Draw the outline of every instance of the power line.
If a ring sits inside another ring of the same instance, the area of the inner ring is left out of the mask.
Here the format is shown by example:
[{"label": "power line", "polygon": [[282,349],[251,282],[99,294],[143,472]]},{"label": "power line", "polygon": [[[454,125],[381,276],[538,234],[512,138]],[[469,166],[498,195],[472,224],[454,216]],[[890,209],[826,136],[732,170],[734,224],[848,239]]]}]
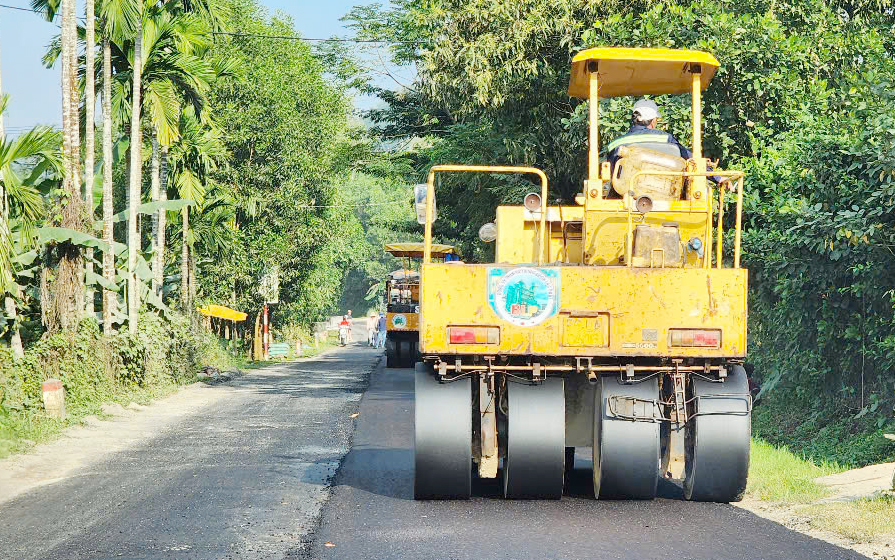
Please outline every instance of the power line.
[{"label": "power line", "polygon": [[350,204],[326,205],[316,205],[298,206],[297,209],[326,208],[349,208],[360,207],[381,206],[401,204],[409,202],[409,199],[400,199],[386,202],[374,203],[370,203],[358,202]]},{"label": "power line", "polygon": [[34,9],[0,4],[0,8],[15,10],[35,13],[43,15],[47,15],[45,11],[37,10]]},{"label": "power line", "polygon": [[230,32],[212,32],[213,35],[219,35],[236,37],[292,40],[314,42],[329,42],[352,43],[391,44],[428,44],[428,41],[375,40],[371,39],[337,38],[308,38],[299,36],[281,35],[272,35]]},{"label": "power line", "polygon": [[[15,6],[0,4],[0,8],[5,9],[34,13],[45,17],[49,14],[45,11],[37,10],[36,9],[26,8]],[[78,16],[75,18],[84,23],[85,19],[83,16]]]}]

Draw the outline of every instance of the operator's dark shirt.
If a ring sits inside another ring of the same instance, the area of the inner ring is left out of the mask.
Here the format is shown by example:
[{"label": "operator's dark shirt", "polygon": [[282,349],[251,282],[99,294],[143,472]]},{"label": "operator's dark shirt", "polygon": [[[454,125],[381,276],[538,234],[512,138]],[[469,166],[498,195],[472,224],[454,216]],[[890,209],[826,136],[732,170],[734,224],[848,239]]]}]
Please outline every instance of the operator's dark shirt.
[{"label": "operator's dark shirt", "polygon": [[[677,147],[683,160],[692,158],[692,152],[678,141],[673,135],[658,129],[652,129],[646,126],[640,125],[632,125],[624,135],[612,141],[608,146],[610,149],[607,158],[611,165],[613,172],[617,160],[619,159],[619,150],[622,146],[635,144],[642,141],[666,143]],[[716,183],[720,183],[724,178],[717,176],[712,176],[708,178]],[[714,169],[708,167],[709,172]]]},{"label": "operator's dark shirt", "polygon": [[[645,135],[655,136],[648,140],[651,142],[666,143],[677,146],[680,152],[680,156],[685,159],[690,159],[692,156],[692,152],[684,146],[680,144],[673,135],[657,129],[652,129],[646,126],[640,125],[633,125],[624,135],[614,140],[609,144],[610,150],[608,154],[608,159],[614,169],[615,162],[619,159],[619,150],[621,146],[633,144]],[[636,135],[637,139],[633,139]]]}]

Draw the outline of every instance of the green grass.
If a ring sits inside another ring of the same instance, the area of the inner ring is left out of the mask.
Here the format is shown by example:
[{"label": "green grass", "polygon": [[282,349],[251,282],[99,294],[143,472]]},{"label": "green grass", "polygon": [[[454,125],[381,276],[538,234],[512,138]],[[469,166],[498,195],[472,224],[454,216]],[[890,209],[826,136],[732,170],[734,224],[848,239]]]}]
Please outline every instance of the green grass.
[{"label": "green grass", "polygon": [[777,446],[756,438],[752,443],[747,495],[760,500],[786,506],[791,506],[795,515],[806,520],[814,528],[835,533],[856,542],[868,542],[879,536],[895,536],[895,496],[887,495],[848,502],[816,502],[830,493],[825,488],[812,481],[816,478],[846,470],[835,463],[817,463],[794,454],[785,447]]},{"label": "green grass", "polygon": [[815,478],[845,470],[834,463],[816,463],[797,456],[784,447],[775,446],[760,439],[753,439],[751,448],[750,465],[747,494],[758,499],[771,502],[801,504],[810,503],[827,495],[826,489],[814,482]]},{"label": "green grass", "polygon": [[833,532],[858,542],[865,542],[881,535],[895,535],[895,496],[890,495],[847,502],[816,504],[801,509],[799,513],[808,516],[812,527]]}]

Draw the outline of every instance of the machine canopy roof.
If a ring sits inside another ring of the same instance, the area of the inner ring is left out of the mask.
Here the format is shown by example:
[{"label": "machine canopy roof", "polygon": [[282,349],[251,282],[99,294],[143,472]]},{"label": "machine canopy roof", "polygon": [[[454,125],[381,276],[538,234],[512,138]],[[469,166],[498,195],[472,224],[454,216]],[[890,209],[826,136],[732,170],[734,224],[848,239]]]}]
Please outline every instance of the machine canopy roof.
[{"label": "machine canopy roof", "polygon": [[237,311],[224,306],[216,305],[207,305],[196,309],[201,314],[213,317],[239,322],[243,321],[247,318],[247,314],[242,312]]},{"label": "machine canopy roof", "polygon": [[[411,257],[422,258],[424,251],[424,243],[393,243],[384,245],[384,250],[396,257]],[[455,247],[447,245],[432,243],[431,253],[433,258],[439,258],[449,254],[459,254]]]},{"label": "machine canopy roof", "polygon": [[703,51],[642,48],[591,48],[578,53],[573,59],[568,92],[571,97],[589,98],[588,62],[596,61],[598,65],[599,83],[599,96],[603,98],[630,96],[674,94],[683,94],[691,91],[692,83],[690,64],[701,65],[701,88],[706,89],[719,66],[718,60],[710,54]]},{"label": "machine canopy roof", "polygon": [[388,276],[390,280],[399,281],[419,281],[420,276],[419,272],[410,270],[399,270],[391,272]]}]

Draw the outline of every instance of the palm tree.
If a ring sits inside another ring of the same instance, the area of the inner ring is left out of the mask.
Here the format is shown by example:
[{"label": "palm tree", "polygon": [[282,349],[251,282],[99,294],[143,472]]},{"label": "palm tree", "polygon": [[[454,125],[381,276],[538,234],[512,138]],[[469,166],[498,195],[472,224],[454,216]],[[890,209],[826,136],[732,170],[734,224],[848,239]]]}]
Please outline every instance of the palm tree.
[{"label": "palm tree", "polygon": [[[96,45],[95,34],[95,7],[94,0],[85,0],[86,29],[85,46],[85,111],[86,115],[85,136],[85,203],[88,215],[88,227],[92,230],[94,219],[94,208],[93,193],[95,154],[95,49]],[[93,289],[88,289],[86,293],[86,312],[89,317],[95,314]],[[93,272],[93,248],[87,248],[86,269],[88,274]]]},{"label": "palm tree", "polygon": [[[179,136],[178,124],[182,105],[189,104],[197,114],[203,112],[207,103],[206,96],[212,82],[216,77],[215,68],[206,55],[211,45],[205,24],[197,18],[183,14],[164,11],[145,23],[143,37],[146,56],[142,79],[144,92],[144,112],[147,116],[152,131],[151,180],[151,197],[152,202],[167,199],[167,154],[171,145]],[[160,208],[152,217],[153,289],[157,295],[161,295],[164,273],[165,229],[166,209]]]},{"label": "palm tree", "polygon": [[[37,127],[10,141],[4,135],[2,120],[8,101],[8,95],[0,94],[0,207],[3,211],[0,221],[0,296],[4,296],[5,311],[13,321],[11,344],[15,357],[24,358],[24,351],[16,322],[17,316],[16,299],[22,299],[22,289],[15,281],[14,253],[15,249],[14,239],[15,235],[11,223],[16,222],[21,245],[28,246],[33,239],[33,229],[44,213],[43,200],[34,185],[47,170],[62,175],[65,170],[60,152],[61,134],[48,127]],[[33,162],[33,171],[25,178],[16,171]]]},{"label": "palm tree", "polygon": [[[133,27],[139,14],[137,5],[143,0],[101,0],[101,12],[103,24],[103,41],[102,45],[103,59],[102,81],[103,89],[102,111],[103,115],[103,238],[112,248],[114,239],[113,232],[114,207],[113,202],[113,154],[112,131],[113,127],[112,104],[112,76],[113,72],[112,53],[112,41],[117,38],[121,43],[123,38],[133,36]],[[111,335],[114,329],[113,319],[118,303],[117,295],[114,291],[103,289],[103,327],[105,335]],[[109,284],[114,284],[116,279],[116,269],[114,249],[103,253],[103,275]]]},{"label": "palm tree", "polygon": [[[189,108],[183,112],[181,119],[181,137],[173,146],[171,152],[171,163],[174,182],[180,198],[192,200],[198,206],[202,206],[210,184],[210,176],[227,154],[220,130],[209,118],[204,125]],[[189,311],[192,305],[190,276],[192,270],[190,248],[196,239],[190,230],[190,208],[186,207],[181,210],[182,225],[181,230],[181,306],[184,311]]]},{"label": "palm tree", "polygon": [[[102,142],[103,158],[103,230],[102,237],[111,249],[103,253],[103,276],[109,284],[114,284],[116,274],[114,249],[112,249],[114,240],[113,231],[114,208],[113,203],[113,176],[111,94],[112,78],[110,29],[107,22],[104,26],[104,36],[102,42],[103,64],[103,89],[102,100],[103,134]],[[117,305],[117,294],[111,290],[103,289],[103,331],[107,336],[113,334],[113,318]]]},{"label": "palm tree", "polygon": [[144,7],[141,2],[139,7],[140,11],[134,33],[134,42],[132,72],[133,76],[130,146],[130,172],[128,218],[128,266],[127,285],[128,327],[131,334],[136,333],[138,302],[139,295],[136,274],[136,255],[139,248],[139,241],[137,227],[137,209],[141,201],[142,166],[141,103],[142,42]]},{"label": "palm tree", "polygon": [[[79,96],[77,85],[77,29],[75,15],[76,0],[32,0],[32,7],[45,13],[47,20],[52,21],[61,14],[61,56],[63,124],[62,147],[64,170],[62,182],[65,195],[58,201],[56,210],[51,215],[61,217],[52,221],[64,227],[80,231],[84,228],[81,204],[80,179]],[[46,247],[44,270],[41,275],[41,312],[44,323],[50,332],[74,327],[82,315],[84,308],[84,270],[79,247],[69,242],[63,242]]]}]

